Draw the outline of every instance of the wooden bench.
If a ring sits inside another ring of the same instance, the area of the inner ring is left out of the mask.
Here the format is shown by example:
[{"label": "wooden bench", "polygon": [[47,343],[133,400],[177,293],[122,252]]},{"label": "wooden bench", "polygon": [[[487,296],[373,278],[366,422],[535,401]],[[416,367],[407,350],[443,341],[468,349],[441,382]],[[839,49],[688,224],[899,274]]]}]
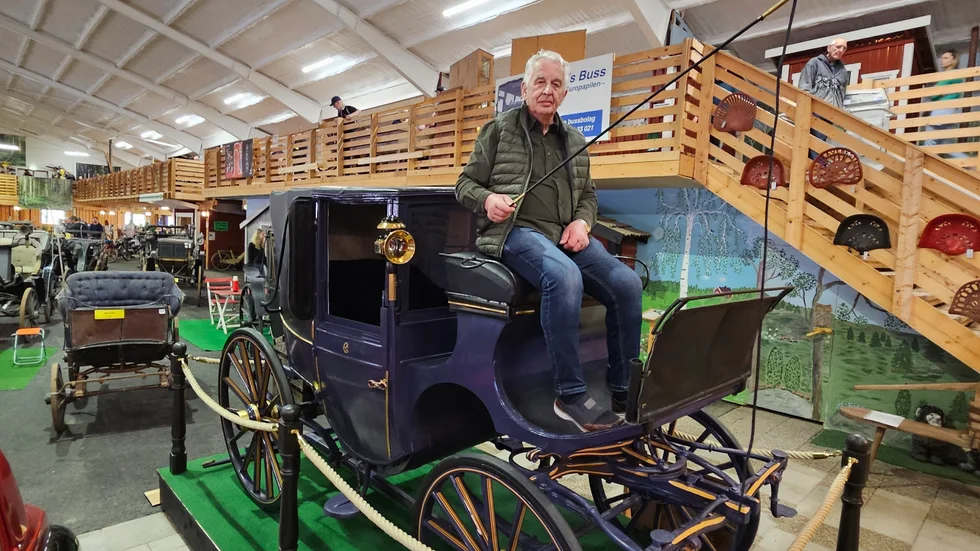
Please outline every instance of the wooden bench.
[{"label": "wooden bench", "polygon": [[[875,414],[882,416],[900,417],[859,407],[846,406],[838,409],[842,416],[855,421],[867,423],[875,427],[876,431],[870,452],[872,461],[874,460],[886,430],[892,429],[920,436],[951,443],[963,448],[969,448],[971,439],[969,433],[950,428],[937,427],[929,424],[907,419],[902,419],[896,425],[874,420]],[[868,419],[869,414],[873,419]]]}]

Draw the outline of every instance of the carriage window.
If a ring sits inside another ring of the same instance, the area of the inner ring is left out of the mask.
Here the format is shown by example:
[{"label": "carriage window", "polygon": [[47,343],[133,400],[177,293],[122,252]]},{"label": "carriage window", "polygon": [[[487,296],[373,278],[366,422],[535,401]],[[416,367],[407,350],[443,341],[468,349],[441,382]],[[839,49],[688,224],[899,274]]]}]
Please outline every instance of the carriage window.
[{"label": "carriage window", "polygon": [[374,252],[374,241],[380,233],[376,226],[387,214],[386,204],[349,204],[331,203],[328,208],[328,253],[329,257],[328,272],[329,304],[328,311],[330,315],[379,327],[385,278],[385,260]]},{"label": "carriage window", "polygon": [[315,245],[316,228],[315,205],[313,199],[299,199],[293,203],[289,219],[288,240],[289,261],[288,276],[288,299],[290,312],[300,320],[312,320],[315,309]]},{"label": "carriage window", "polygon": [[416,240],[416,254],[409,264],[407,306],[409,310],[417,310],[447,306],[446,288],[445,261],[439,253],[475,251],[475,235],[476,219],[473,214],[454,201],[445,203],[424,205],[412,205],[407,209],[406,226]]}]

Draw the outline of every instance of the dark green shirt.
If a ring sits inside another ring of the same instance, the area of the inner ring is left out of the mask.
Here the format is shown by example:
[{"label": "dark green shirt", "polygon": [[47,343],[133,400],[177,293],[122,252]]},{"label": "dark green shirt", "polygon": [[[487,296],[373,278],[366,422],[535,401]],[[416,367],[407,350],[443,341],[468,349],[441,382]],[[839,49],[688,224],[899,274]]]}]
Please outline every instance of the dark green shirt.
[{"label": "dark green shirt", "polygon": [[[573,211],[571,190],[567,170],[557,170],[550,178],[526,194],[514,224],[536,230],[556,244],[559,242],[565,226],[571,222]],[[565,157],[563,131],[557,117],[550,125],[547,134],[542,134],[542,124],[528,113],[527,120],[531,142],[532,157],[530,186],[563,161]]]}]

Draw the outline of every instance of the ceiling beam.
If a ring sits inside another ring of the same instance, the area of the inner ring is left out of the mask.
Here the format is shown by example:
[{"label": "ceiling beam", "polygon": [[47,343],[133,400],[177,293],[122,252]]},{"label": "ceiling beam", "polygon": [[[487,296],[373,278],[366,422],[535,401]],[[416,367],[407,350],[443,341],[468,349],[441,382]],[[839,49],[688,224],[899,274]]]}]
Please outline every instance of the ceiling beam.
[{"label": "ceiling beam", "polygon": [[104,18],[109,10],[105,6],[99,5],[96,11],[86,22],[79,36],[74,43],[73,46],[76,50],[82,49],[94,31]]},{"label": "ceiling beam", "polygon": [[7,71],[42,84],[46,84],[67,93],[83,99],[92,104],[105,109],[125,115],[138,121],[142,124],[166,136],[193,151],[201,151],[202,143],[200,138],[151,119],[145,116],[79,90],[58,82],[54,81],[49,78],[23,68],[18,67],[4,60],[0,60],[0,68]]},{"label": "ceiling beam", "polygon": [[[893,0],[884,4],[864,3],[853,3],[854,8],[844,11],[825,11],[820,14],[806,19],[796,18],[793,25],[794,30],[812,27],[830,22],[859,18],[871,14],[887,10],[923,3],[930,0]],[[788,22],[789,12],[785,9],[778,12],[781,17],[768,19],[759,25],[754,30],[742,35],[734,42],[742,42],[773,35],[785,33]],[[724,36],[720,35],[707,38],[701,41],[708,44],[720,44],[729,38],[728,33]]]},{"label": "ceiling beam", "polygon": [[684,10],[694,8],[705,5],[716,3],[719,0],[667,0],[667,2],[671,8],[678,10]]},{"label": "ceiling beam", "polygon": [[[31,137],[38,140],[60,148],[63,147],[68,150],[83,148],[100,154],[95,157],[99,160],[92,164],[104,164],[106,160],[104,150],[82,143],[68,141],[62,133],[51,137],[45,133],[53,128],[46,127],[42,132],[32,132]],[[138,167],[142,157],[120,150],[114,149],[113,154],[114,157],[134,167]],[[18,132],[23,130],[12,127],[23,126],[25,122],[36,122],[32,120],[27,121],[19,120],[13,117],[9,117],[5,119],[0,118],[0,127],[6,126],[8,131]],[[94,142],[98,145],[106,146],[108,144],[101,144]],[[3,121],[8,121],[8,125],[3,123]],[[9,122],[13,122],[17,124],[9,124]]]},{"label": "ceiling beam", "polygon": [[233,70],[280,101],[292,110],[309,121],[319,123],[322,108],[318,103],[290,89],[269,77],[185,34],[119,0],[98,0],[103,4],[120,14],[148,27],[161,34]]},{"label": "ceiling beam", "polygon": [[[81,126],[112,135],[142,142],[143,141],[140,137],[115,130],[97,122],[75,115],[71,115],[60,112],[55,108],[27,95],[11,90],[0,92],[0,94],[33,106],[35,109],[40,108],[57,115],[59,119],[65,119],[75,123]],[[152,155],[157,158],[163,159],[167,159],[167,153],[163,150],[137,143],[137,147],[143,151]],[[57,121],[49,124],[52,126],[56,125]]]},{"label": "ceiling beam", "polygon": [[[55,37],[42,32],[35,31],[8,17],[0,14],[0,27],[5,27],[47,46],[61,53],[105,71],[106,75],[85,93],[91,95],[112,75],[120,77],[170,100],[177,102],[179,107],[183,107],[215,124],[239,139],[246,139],[253,136],[265,136],[266,134],[260,130],[252,128],[249,124],[194,100],[176,91],[156,83],[131,71],[120,68],[104,58],[76,49],[71,45]],[[53,80],[58,81],[57,75]]]},{"label": "ceiling beam", "polygon": [[414,85],[420,92],[429,97],[434,97],[440,74],[426,62],[411,52],[377,28],[363,20],[354,12],[335,0],[312,0],[338,18],[368,44],[377,54],[386,59],[399,74]]},{"label": "ceiling beam", "polygon": [[666,35],[670,20],[671,9],[666,0],[630,0],[629,5],[629,10],[650,45],[654,48],[659,48],[665,46]]}]

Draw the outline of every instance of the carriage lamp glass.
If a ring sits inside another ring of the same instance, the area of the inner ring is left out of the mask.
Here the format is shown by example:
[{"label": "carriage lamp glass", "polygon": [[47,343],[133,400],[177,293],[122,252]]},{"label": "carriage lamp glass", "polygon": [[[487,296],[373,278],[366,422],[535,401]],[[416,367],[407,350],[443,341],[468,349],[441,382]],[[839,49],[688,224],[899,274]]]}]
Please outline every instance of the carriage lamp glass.
[{"label": "carriage lamp glass", "polygon": [[397,229],[384,235],[375,241],[375,252],[385,257],[387,261],[399,265],[408,263],[414,257],[416,245],[414,239],[409,232],[403,229]]}]

